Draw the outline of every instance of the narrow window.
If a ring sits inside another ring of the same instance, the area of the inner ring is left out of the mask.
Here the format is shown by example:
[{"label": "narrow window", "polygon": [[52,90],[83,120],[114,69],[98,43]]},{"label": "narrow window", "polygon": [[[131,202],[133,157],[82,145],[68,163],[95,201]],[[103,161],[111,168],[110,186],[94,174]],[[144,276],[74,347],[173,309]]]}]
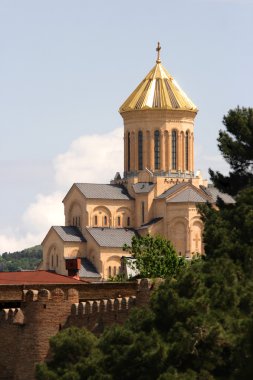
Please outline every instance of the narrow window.
[{"label": "narrow window", "polygon": [[56,267],[58,267],[58,255],[56,255]]},{"label": "narrow window", "polygon": [[114,266],[113,275],[116,276],[117,272],[116,266]]},{"label": "narrow window", "polygon": [[107,216],[104,216],[104,225],[107,225]]},{"label": "narrow window", "polygon": [[130,224],[130,217],[127,217],[127,225],[129,228]]},{"label": "narrow window", "polygon": [[127,143],[127,163],[128,171],[130,171],[130,132],[128,132]]},{"label": "narrow window", "polygon": [[154,150],[155,166],[155,170],[159,170],[160,168],[160,133],[157,129],[154,133]]},{"label": "narrow window", "polygon": [[78,226],[79,228],[81,224],[80,221],[80,215],[78,218]]},{"label": "narrow window", "polygon": [[138,134],[138,168],[139,170],[143,170],[143,135],[142,131],[139,131]]},{"label": "narrow window", "polygon": [[112,275],[111,265],[110,267],[109,265],[108,270],[108,277],[111,277]]},{"label": "narrow window", "polygon": [[54,262],[54,256],[52,253],[51,260],[51,267],[53,270]]},{"label": "narrow window", "polygon": [[122,225],[121,224],[121,220],[120,216],[118,216],[117,221],[118,226]]},{"label": "narrow window", "polygon": [[145,219],[145,203],[143,200],[141,203],[141,211],[142,219],[142,223],[144,223]]},{"label": "narrow window", "polygon": [[187,130],[185,137],[185,168],[188,172],[189,168],[189,133]]},{"label": "narrow window", "polygon": [[176,170],[177,164],[177,133],[174,129],[172,132],[172,170]]},{"label": "narrow window", "polygon": [[94,217],[94,224],[97,225],[98,223],[98,218],[96,214]]},{"label": "narrow window", "polygon": [[73,227],[75,224],[75,218],[73,216]]}]

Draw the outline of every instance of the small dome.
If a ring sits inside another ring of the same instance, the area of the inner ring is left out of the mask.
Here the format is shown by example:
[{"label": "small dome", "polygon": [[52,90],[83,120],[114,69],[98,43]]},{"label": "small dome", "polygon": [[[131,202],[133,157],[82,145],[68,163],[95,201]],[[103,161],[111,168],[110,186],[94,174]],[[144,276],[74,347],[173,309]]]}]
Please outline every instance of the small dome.
[{"label": "small dome", "polygon": [[156,64],[144,79],[122,105],[119,110],[120,113],[138,110],[153,109],[184,110],[191,111],[196,113],[198,109],[179,86],[174,79],[161,64],[159,53],[160,49],[159,42],[157,47],[158,55]]}]

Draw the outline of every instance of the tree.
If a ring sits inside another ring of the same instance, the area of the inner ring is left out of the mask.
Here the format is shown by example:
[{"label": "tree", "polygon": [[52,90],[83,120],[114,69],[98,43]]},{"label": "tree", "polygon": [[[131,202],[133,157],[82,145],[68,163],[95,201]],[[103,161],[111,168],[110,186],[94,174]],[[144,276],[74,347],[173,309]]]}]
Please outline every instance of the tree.
[{"label": "tree", "polygon": [[227,116],[224,116],[223,123],[226,127],[226,131],[220,130],[218,139],[218,146],[223,156],[230,166],[231,170],[228,176],[225,176],[219,172],[214,172],[213,170],[209,169],[210,176],[212,181],[217,188],[226,193],[233,195],[235,195],[242,189],[253,185],[253,108],[243,108],[237,107],[237,108],[228,112]]},{"label": "tree", "polygon": [[164,277],[175,275],[179,269],[185,266],[185,261],[182,257],[178,256],[171,242],[160,236],[152,236],[148,235],[143,237],[133,237],[131,246],[125,245],[123,248],[124,251],[128,251],[135,260],[133,265],[139,272],[141,277],[152,278],[159,277],[166,278]]}]

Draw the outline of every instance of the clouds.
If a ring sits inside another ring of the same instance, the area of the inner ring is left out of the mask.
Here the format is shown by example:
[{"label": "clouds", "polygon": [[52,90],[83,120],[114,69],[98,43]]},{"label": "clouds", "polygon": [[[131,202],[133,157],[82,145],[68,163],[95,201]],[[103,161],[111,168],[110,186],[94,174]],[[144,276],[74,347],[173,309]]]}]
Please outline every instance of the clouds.
[{"label": "clouds", "polygon": [[75,182],[95,182],[108,183],[114,175],[116,171],[122,171],[123,167],[123,128],[119,128],[104,134],[98,134],[83,136],[72,142],[67,152],[56,157],[54,161],[55,175],[56,184],[61,188],[69,187]]},{"label": "clouds", "polygon": [[62,200],[66,192],[74,182],[91,182],[108,183],[113,178],[115,173],[123,170],[123,128],[118,128],[107,133],[101,134],[85,135],[73,141],[66,152],[55,157],[52,164],[54,169],[54,191],[50,194],[37,194],[35,198],[16,222],[17,223],[6,227],[4,231],[0,232],[0,253],[19,250],[41,243],[47,232],[52,225],[64,225],[64,212]]}]

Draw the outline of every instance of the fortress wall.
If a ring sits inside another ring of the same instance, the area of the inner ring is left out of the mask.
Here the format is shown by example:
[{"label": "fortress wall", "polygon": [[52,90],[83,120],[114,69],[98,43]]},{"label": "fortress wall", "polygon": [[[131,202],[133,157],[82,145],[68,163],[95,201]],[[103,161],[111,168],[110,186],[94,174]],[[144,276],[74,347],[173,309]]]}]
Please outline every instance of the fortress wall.
[{"label": "fortress wall", "polygon": [[[49,291],[52,291],[54,288],[59,287],[65,292],[69,289],[75,288],[79,293],[80,299],[90,299],[115,298],[119,296],[130,296],[136,293],[138,286],[136,282],[121,283],[111,282],[106,282],[90,283],[80,282],[80,284],[47,284],[46,286]],[[31,289],[36,290],[40,290],[45,288],[45,284],[29,284],[25,285],[0,285],[0,302],[15,301],[23,301],[23,291]]]},{"label": "fortress wall", "polygon": [[[33,380],[35,364],[45,360],[49,354],[49,338],[55,335],[60,330],[72,326],[84,327],[98,335],[103,331],[105,327],[116,323],[120,324],[124,323],[133,307],[145,306],[149,301],[151,286],[150,282],[146,280],[141,280],[134,288],[131,295],[124,296],[124,293],[130,293],[130,287],[126,284],[109,284],[110,286],[95,287],[93,293],[88,294],[92,296],[85,299],[79,299],[79,294],[76,289],[69,289],[55,288],[50,291],[47,289],[32,289],[23,291],[23,301],[20,308],[12,309],[5,309],[1,311],[0,320],[0,376],[1,380]],[[98,298],[99,294],[103,295],[107,294],[112,297]],[[113,296],[117,293],[117,297]]]}]

